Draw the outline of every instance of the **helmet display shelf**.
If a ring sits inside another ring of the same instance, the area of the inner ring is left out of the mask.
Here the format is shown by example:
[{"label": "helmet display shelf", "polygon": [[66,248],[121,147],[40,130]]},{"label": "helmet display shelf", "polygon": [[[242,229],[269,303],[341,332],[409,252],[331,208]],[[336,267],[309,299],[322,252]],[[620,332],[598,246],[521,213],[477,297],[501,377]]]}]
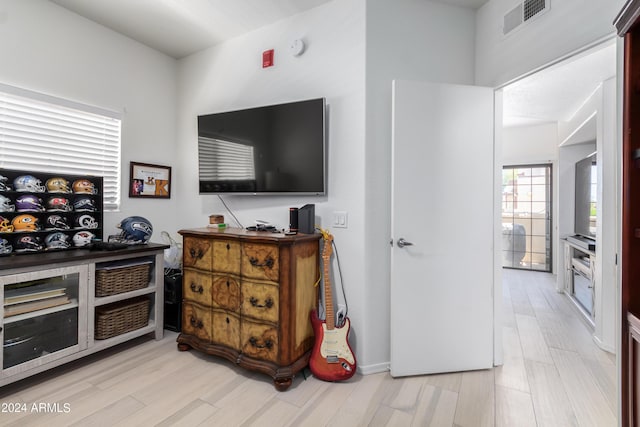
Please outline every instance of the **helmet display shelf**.
[{"label": "helmet display shelf", "polygon": [[77,175],[32,171],[4,169],[0,168],[0,256],[6,256],[88,248],[95,239],[103,240],[103,178],[97,176]]}]

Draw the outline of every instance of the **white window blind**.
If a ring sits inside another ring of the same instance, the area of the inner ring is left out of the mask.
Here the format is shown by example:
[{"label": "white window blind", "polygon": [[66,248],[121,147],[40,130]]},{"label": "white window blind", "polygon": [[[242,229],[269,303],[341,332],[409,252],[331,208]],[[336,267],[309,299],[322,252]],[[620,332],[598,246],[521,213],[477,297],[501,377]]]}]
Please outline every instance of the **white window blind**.
[{"label": "white window blind", "polygon": [[253,153],[253,147],[248,145],[217,139],[199,136],[198,140],[199,154],[199,176],[201,180],[209,180],[213,181],[220,180],[255,180],[255,171]]},{"label": "white window blind", "polygon": [[103,202],[104,210],[118,210],[120,201],[120,158],[121,120],[116,113],[104,111],[91,107],[16,88],[0,85],[0,167],[27,171],[94,176],[102,176],[104,185]]}]

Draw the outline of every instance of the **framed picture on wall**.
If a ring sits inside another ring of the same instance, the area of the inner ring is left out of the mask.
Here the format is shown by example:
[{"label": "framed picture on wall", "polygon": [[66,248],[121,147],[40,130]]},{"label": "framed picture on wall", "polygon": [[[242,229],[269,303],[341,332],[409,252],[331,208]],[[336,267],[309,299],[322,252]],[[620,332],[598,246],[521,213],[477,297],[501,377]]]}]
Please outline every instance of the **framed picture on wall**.
[{"label": "framed picture on wall", "polygon": [[171,167],[167,166],[148,164],[144,163],[130,162],[130,174],[129,197],[152,198],[170,198],[171,180]]}]

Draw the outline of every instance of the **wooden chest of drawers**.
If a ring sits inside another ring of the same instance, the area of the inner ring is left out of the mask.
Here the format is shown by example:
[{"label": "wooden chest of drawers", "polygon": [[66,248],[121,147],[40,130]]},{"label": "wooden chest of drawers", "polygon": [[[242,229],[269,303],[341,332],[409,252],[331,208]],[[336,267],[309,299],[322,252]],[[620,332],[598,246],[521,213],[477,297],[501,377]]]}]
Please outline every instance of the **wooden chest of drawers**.
[{"label": "wooden chest of drawers", "polygon": [[308,313],[317,305],[317,289],[314,285],[319,277],[319,234],[290,236],[263,232],[250,232],[239,229],[222,230],[202,228],[179,231],[183,236],[183,290],[182,331],[177,340],[179,350],[197,349],[206,353],[223,357],[245,368],[265,373],[271,376],[277,389],[283,391],[289,387],[295,374],[307,365],[314,339]]}]

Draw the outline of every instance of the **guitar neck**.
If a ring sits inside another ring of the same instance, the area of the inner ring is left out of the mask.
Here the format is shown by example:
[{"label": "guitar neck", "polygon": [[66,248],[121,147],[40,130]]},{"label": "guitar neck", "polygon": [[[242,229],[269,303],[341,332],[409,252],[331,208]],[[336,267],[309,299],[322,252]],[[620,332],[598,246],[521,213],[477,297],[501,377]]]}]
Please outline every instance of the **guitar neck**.
[{"label": "guitar neck", "polygon": [[[335,317],[333,304],[332,289],[330,279],[330,262],[331,250],[329,249],[324,251],[323,257],[324,271],[324,286],[325,308],[325,323],[328,330],[334,329],[335,325]],[[325,245],[332,245],[332,240],[325,240]]]}]

